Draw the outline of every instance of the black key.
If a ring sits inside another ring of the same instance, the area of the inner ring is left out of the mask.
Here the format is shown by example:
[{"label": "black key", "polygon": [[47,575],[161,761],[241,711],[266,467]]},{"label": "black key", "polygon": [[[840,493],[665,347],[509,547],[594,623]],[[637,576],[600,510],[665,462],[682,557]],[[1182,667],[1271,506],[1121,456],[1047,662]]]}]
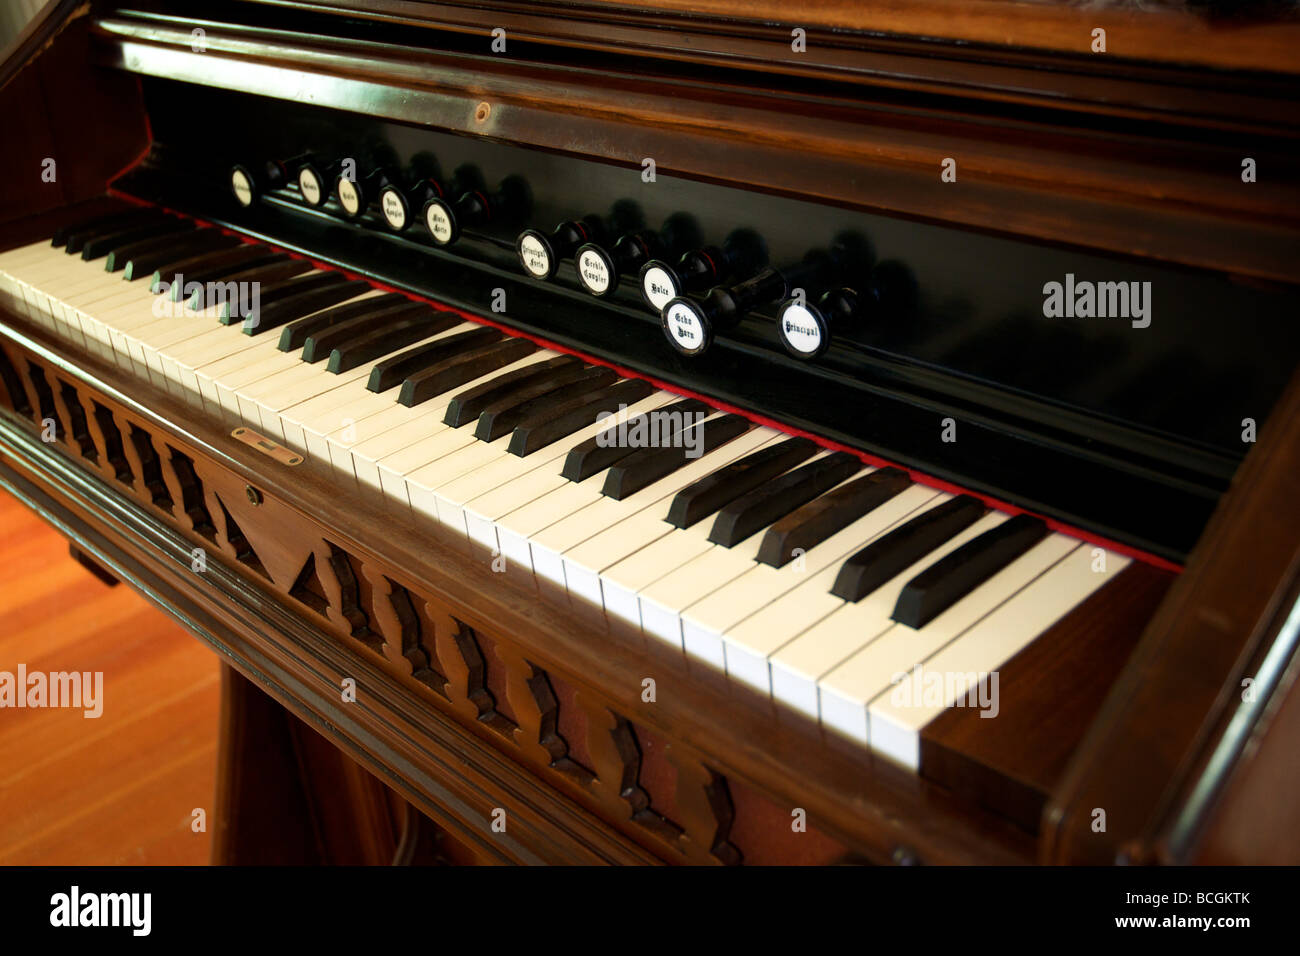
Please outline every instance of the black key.
[{"label": "black key", "polygon": [[326,370],[335,374],[347,371],[450,328],[460,322],[458,318],[445,315],[439,315],[426,306],[417,312],[409,313],[400,321],[387,323],[358,338],[332,350]]},{"label": "black key", "polygon": [[161,211],[151,208],[141,208],[68,227],[63,240],[57,244],[66,248],[65,252],[71,255],[80,253],[86,241],[90,238],[111,233],[137,224],[160,221],[165,217]]},{"label": "black key", "polygon": [[[331,324],[309,335],[304,343],[303,360],[310,364],[329,358],[334,350],[381,328],[417,315],[432,316],[433,312],[428,305],[403,298],[400,303],[386,303],[349,319]],[[458,324],[459,319],[449,315],[444,317],[444,330]],[[367,299],[361,301],[370,302],[377,300]]]},{"label": "black key", "polygon": [[169,297],[178,302],[184,294],[184,288],[203,284],[221,279],[230,274],[232,270],[245,270],[285,263],[292,261],[289,256],[260,246],[242,244],[234,248],[213,254],[206,253],[155,271],[151,281],[151,292],[158,293],[160,283],[165,280],[170,284]]},{"label": "black key", "polygon": [[254,312],[299,294],[340,285],[348,281],[341,274],[330,272],[317,272],[276,281],[264,279],[256,280],[258,287],[258,302],[244,301],[242,296],[232,309],[230,302],[224,303],[219,312],[219,321],[226,325],[242,323]]},{"label": "black key", "polygon": [[[615,436],[620,425],[615,425],[573,447],[567,454],[561,475],[571,481],[583,481],[637,451],[644,446],[619,443]],[[697,399],[684,399],[662,408],[630,418],[625,423],[626,434],[632,434],[643,420],[646,428],[654,428],[654,422],[671,423],[672,433],[698,423],[696,416],[710,412],[709,406]]]},{"label": "black key", "polygon": [[271,264],[246,267],[236,272],[205,281],[202,288],[196,288],[190,299],[190,308],[197,311],[221,301],[238,301],[240,284],[257,283],[265,285],[278,285],[293,277],[298,276],[312,268],[308,262],[290,257]]},{"label": "black key", "polygon": [[242,245],[237,237],[224,234],[214,229],[203,229],[183,237],[165,237],[148,245],[138,244],[110,253],[105,267],[111,272],[120,263],[124,263],[124,281],[133,281],[151,275],[159,268],[202,252],[210,253]]},{"label": "black key", "polygon": [[795,558],[794,551],[806,552],[907,488],[911,484],[905,472],[893,468],[883,468],[841,485],[787,515],[768,528],[760,544],[757,560],[772,567],[780,568]]},{"label": "black key", "polygon": [[391,310],[404,309],[412,301],[398,293],[389,293],[349,303],[296,320],[283,328],[278,346],[279,351],[293,351],[303,347],[311,336],[327,329],[367,315],[386,314]]},{"label": "black key", "polygon": [[345,280],[337,283],[324,283],[316,287],[302,290],[294,294],[280,297],[268,304],[263,302],[243,320],[242,330],[245,335],[257,335],[275,329],[304,316],[341,303],[362,294],[372,288],[364,280]]},{"label": "black key", "polygon": [[538,347],[529,341],[518,338],[511,338],[462,353],[437,366],[414,374],[403,381],[398,400],[403,405],[414,406],[514,362],[532,353]]},{"label": "black key", "polygon": [[903,588],[891,616],[898,623],[918,629],[925,625],[1023,554],[1045,537],[1048,529],[1043,521],[1029,515],[1018,515],[966,543],[917,575]]},{"label": "black key", "polygon": [[105,256],[115,250],[139,241],[169,235],[177,235],[195,230],[196,226],[193,222],[168,217],[166,221],[152,224],[140,225],[114,233],[87,239],[81,253],[83,260],[89,261]]},{"label": "black key", "polygon": [[[640,449],[616,463],[608,472],[602,488],[602,495],[619,500],[627,497],[684,466],[694,459],[710,452],[747,431],[752,424],[740,415],[728,414],[711,419],[693,426],[675,437],[675,445],[668,447],[655,447]],[[689,444],[681,436],[690,436]],[[697,450],[697,455],[688,454]]]},{"label": "black key", "polygon": [[602,415],[613,413],[621,405],[630,405],[650,396],[655,390],[651,383],[638,379],[627,379],[594,396],[588,396],[579,404],[558,410],[554,415],[540,413],[520,423],[513,432],[507,447],[509,453],[524,457],[599,421]]},{"label": "black key", "polygon": [[856,602],[919,561],[979,519],[985,512],[984,504],[970,496],[960,496],[927,510],[859,550],[842,565],[832,589],[832,594],[847,601]]},{"label": "black key", "polygon": [[158,215],[156,210],[139,207],[125,207],[117,211],[89,219],[67,224],[56,229],[52,237],[51,247],[65,246],[71,234],[96,229],[115,228],[123,224],[138,220],[147,214]]},{"label": "black key", "polygon": [[454,396],[449,403],[443,422],[452,427],[460,427],[476,420],[486,406],[513,393],[515,389],[536,380],[547,379],[554,373],[564,370],[581,369],[583,364],[575,356],[563,355],[508,372]]},{"label": "black key", "polygon": [[440,366],[456,356],[502,339],[503,333],[488,327],[480,327],[417,346],[376,364],[372,370],[367,386],[370,391],[381,392],[404,382],[408,377],[434,367]]},{"label": "black key", "polygon": [[727,547],[732,547],[848,478],[862,467],[862,461],[847,452],[836,452],[789,471],[733,501],[720,511],[710,532],[709,541]]},{"label": "black key", "polygon": [[539,414],[557,416],[563,414],[618,380],[618,375],[608,367],[593,366],[554,373],[486,406],[480,415],[475,428],[475,437],[481,441],[493,441],[513,431],[515,427]]},{"label": "black key", "polygon": [[795,437],[758,450],[715,471],[678,492],[671,503],[667,521],[679,528],[688,528],[700,520],[713,514],[729,503],[798,465],[816,452],[818,446],[810,439]]},{"label": "black key", "polygon": [[155,235],[114,249],[104,261],[104,272],[125,272],[125,281],[130,282],[143,277],[139,267],[131,268],[131,261],[145,255],[157,255],[157,263],[149,271],[161,264],[206,252],[237,245],[240,240],[230,235],[225,235],[215,229],[195,229],[193,233]]}]

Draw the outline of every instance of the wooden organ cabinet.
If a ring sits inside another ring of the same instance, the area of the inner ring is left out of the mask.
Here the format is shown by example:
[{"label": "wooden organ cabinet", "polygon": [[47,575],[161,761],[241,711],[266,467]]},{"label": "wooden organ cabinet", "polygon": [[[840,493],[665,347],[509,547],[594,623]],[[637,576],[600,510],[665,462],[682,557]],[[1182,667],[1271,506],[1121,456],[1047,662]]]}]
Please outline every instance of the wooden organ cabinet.
[{"label": "wooden organ cabinet", "polygon": [[1300,861],[1299,508],[1300,23],[1270,4],[1075,5],[1007,0],[822,2],[271,0],[53,0],[36,16],[1,64],[0,485],[213,649],[224,665],[216,862],[745,863],[1231,863]]}]

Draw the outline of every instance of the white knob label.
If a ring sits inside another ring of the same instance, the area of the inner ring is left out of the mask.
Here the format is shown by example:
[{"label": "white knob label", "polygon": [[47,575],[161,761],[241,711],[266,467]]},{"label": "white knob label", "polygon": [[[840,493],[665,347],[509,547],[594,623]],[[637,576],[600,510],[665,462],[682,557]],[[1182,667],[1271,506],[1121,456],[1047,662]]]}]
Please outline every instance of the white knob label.
[{"label": "white knob label", "polygon": [[535,277],[544,278],[550,274],[550,260],[546,249],[543,245],[535,236],[527,235],[519,242],[519,249],[522,263],[527,271]]},{"label": "white knob label", "polygon": [[435,241],[444,244],[450,242],[452,237],[452,228],[450,216],[440,202],[433,202],[426,209],[426,225],[429,232]]},{"label": "white knob label", "polygon": [[704,330],[697,313],[687,305],[675,302],[668,310],[665,317],[665,328],[681,349],[690,352],[698,351],[704,345]]},{"label": "white knob label", "polygon": [[232,189],[237,200],[242,206],[247,207],[251,206],[253,196],[252,185],[248,177],[242,170],[236,169],[231,174]]},{"label": "white knob label", "polygon": [[821,346],[823,339],[820,327],[806,307],[792,304],[784,310],[781,317],[780,334],[791,349],[801,354],[808,355],[816,353]]},{"label": "white knob label", "polygon": [[642,279],[644,297],[654,308],[662,310],[672,298],[678,294],[675,284],[667,271],[660,267],[656,266],[646,270]]},{"label": "white knob label", "polygon": [[396,190],[387,186],[381,193],[381,208],[384,216],[390,227],[396,230],[404,229],[406,223],[406,212],[404,204]]},{"label": "white knob label", "polygon": [[610,271],[603,257],[592,250],[584,250],[581,254],[578,262],[580,279],[587,289],[595,293],[605,293],[610,287]]},{"label": "white knob label", "polygon": [[360,209],[360,197],[355,184],[350,180],[343,178],[338,181],[337,192],[339,200],[345,211],[350,215],[356,215]]},{"label": "white knob label", "polygon": [[309,169],[302,169],[299,173],[298,180],[299,188],[304,200],[313,207],[321,204],[321,183],[314,173]]}]

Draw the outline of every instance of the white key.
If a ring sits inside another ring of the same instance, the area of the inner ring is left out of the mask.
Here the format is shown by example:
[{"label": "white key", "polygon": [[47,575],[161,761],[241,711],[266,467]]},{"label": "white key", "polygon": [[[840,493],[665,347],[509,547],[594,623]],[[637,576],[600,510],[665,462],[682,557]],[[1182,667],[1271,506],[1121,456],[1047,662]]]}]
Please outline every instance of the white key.
[{"label": "white key", "polygon": [[[400,405],[396,400],[396,387],[378,394],[387,401],[382,409],[366,414],[350,408],[355,424],[350,442],[345,436],[346,426],[326,435],[332,461],[341,469],[353,472],[359,480],[377,489],[379,485],[378,467],[375,463],[386,456],[449,427],[443,423],[448,405],[455,396],[515,370],[556,357],[556,353],[543,349],[415,406]],[[466,423],[463,428],[474,428],[473,423]]]},{"label": "white key", "polygon": [[[775,698],[815,718],[819,716],[817,683],[820,678],[892,625],[891,616],[899,596],[909,581],[926,568],[971,540],[1001,524],[1007,518],[1000,512],[987,514],[857,602],[840,602],[839,608],[811,622],[794,637],[774,646],[769,645],[766,636],[755,636],[752,626],[732,636],[728,660],[741,668],[745,654],[765,653],[770,686]],[[838,574],[841,562],[826,570]],[[936,507],[945,503],[937,498],[930,503]]]},{"label": "white key", "polygon": [[[875,697],[868,706],[869,739],[872,749],[914,770],[919,769],[920,734],[925,726],[964,696],[968,704],[973,690],[976,702],[996,706],[996,696],[990,700],[988,690],[997,688],[990,675],[1127,566],[1129,560],[1113,553],[1106,553],[1102,571],[1095,571],[1093,549],[1081,545],[1010,599],[930,657],[900,683]],[[928,674],[939,676],[943,696],[937,700]],[[982,699],[978,691],[980,682],[984,688]]]},{"label": "white key", "polygon": [[[728,675],[765,693],[771,693],[770,658],[801,634],[846,604],[844,600],[834,595],[831,590],[844,562],[838,559],[812,575],[805,581],[722,633],[725,668]],[[916,516],[951,499],[950,495],[920,486],[911,486],[898,495],[911,494],[895,509],[863,517],[876,519],[863,524],[864,547]],[[928,561],[944,552],[936,551],[924,560]],[[814,686],[812,715],[816,716]],[[962,541],[954,541],[950,546],[956,548]]]},{"label": "white key", "polygon": [[566,586],[563,557],[565,553],[603,530],[662,501],[666,510],[668,498],[690,484],[771,441],[778,433],[771,429],[760,426],[751,429],[657,481],[621,500],[601,496],[598,500],[542,529],[530,539],[534,571]]},{"label": "white key", "polygon": [[903,675],[1016,593],[1078,546],[1078,540],[1054,533],[1039,543],[919,630],[895,623],[878,634],[864,647],[828,673],[818,683],[820,712],[823,725],[865,743],[869,741],[867,707],[874,698],[890,687],[896,676]]},{"label": "white key", "polygon": [[733,566],[720,558],[717,547],[642,591],[640,599],[643,627],[646,632],[683,647],[688,654],[724,670],[726,665],[722,637],[733,626],[844,557],[931,499],[933,490],[913,485],[809,550],[799,562],[792,562],[779,569],[756,563],[741,574],[719,581]]}]

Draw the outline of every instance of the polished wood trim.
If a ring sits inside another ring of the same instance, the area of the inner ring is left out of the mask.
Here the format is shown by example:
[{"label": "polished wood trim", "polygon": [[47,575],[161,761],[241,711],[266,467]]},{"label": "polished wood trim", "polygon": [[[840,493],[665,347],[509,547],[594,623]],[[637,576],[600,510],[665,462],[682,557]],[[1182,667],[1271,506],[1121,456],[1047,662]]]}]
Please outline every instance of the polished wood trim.
[{"label": "polished wood trim", "polygon": [[[1180,576],[1152,621],[1045,811],[1044,861],[1084,863],[1186,861],[1194,833],[1200,828],[1244,743],[1241,733],[1265,734],[1270,716],[1268,701],[1285,690],[1286,681],[1278,667],[1293,659],[1295,635],[1282,626],[1300,591],[1300,511],[1293,506],[1300,493],[1300,379],[1297,375],[1275,407]],[[1252,700],[1244,700],[1242,680],[1260,681]],[[1272,650],[1282,655],[1272,674],[1262,669]],[[1295,832],[1272,834],[1279,843],[1295,847]],[[1105,811],[1106,831],[1093,829],[1096,810]],[[1293,749],[1280,759],[1293,760]]]},{"label": "polished wood trim", "polygon": [[[1251,157],[1271,174],[1250,185],[1242,183],[1239,139],[1163,139],[1138,131],[1040,123],[964,110],[963,105],[900,105],[859,95],[786,86],[754,87],[741,78],[714,79],[652,74],[631,57],[599,69],[235,26],[208,23],[206,53],[191,51],[190,21],[123,16],[96,20],[97,62],[149,75],[282,98],[310,97],[312,103],[639,168],[646,157],[654,157],[659,174],[721,182],[817,202],[1288,282],[1300,249],[1300,163],[1270,135],[1251,140]],[[941,162],[948,157],[958,161],[958,182],[940,182]]]},{"label": "polished wood trim", "polygon": [[[1169,7],[1135,10],[1131,6],[1014,0],[809,0],[794,8],[781,0],[635,0],[581,0],[571,3],[529,3],[539,17],[553,18],[550,33],[556,40],[587,35],[589,24],[605,25],[633,18],[655,24],[672,44],[672,31],[704,22],[719,30],[735,31],[753,24],[777,24],[787,35],[791,27],[923,39],[932,44],[979,45],[997,49],[1025,48],[1069,56],[1090,54],[1093,28],[1107,29],[1109,54],[1119,59],[1236,69],[1299,72],[1300,25],[1293,17],[1273,15],[1253,18],[1243,9],[1233,16]],[[495,25],[519,6],[508,2],[433,3],[408,0],[253,0],[269,6],[332,11],[406,23],[457,22]]]}]

